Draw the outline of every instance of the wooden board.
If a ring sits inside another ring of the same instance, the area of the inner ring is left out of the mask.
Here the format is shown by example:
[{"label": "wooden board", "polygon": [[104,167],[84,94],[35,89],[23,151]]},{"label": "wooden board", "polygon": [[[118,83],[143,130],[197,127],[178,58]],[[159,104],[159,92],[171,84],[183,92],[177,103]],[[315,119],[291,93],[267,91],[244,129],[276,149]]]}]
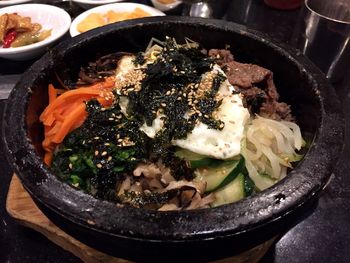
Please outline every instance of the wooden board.
[{"label": "wooden board", "polygon": [[[16,175],[14,175],[11,181],[6,203],[6,207],[9,214],[18,222],[23,225],[33,229],[39,232],[45,236],[50,240],[64,249],[70,252],[85,262],[90,263],[129,263],[130,261],[113,257],[96,250],[80,242],[64,232],[50,221],[39,209],[35,204],[28,193],[22,186],[20,181]],[[225,259],[214,262],[216,263],[249,263],[257,263],[267,251],[276,238],[270,240],[248,251],[244,252],[239,255]]]}]

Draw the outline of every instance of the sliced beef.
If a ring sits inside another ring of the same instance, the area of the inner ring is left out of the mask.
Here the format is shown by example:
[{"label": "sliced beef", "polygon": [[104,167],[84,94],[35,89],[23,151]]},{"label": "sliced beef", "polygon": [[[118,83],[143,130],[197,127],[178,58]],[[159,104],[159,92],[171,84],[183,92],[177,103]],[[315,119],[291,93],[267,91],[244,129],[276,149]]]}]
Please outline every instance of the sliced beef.
[{"label": "sliced beef", "polygon": [[270,78],[272,74],[269,70],[253,64],[245,64],[234,61],[230,61],[232,62],[224,63],[223,65],[229,81],[232,85],[237,86],[242,89],[248,89],[254,86],[263,82],[266,83],[267,78]]},{"label": "sliced beef", "polygon": [[234,59],[233,55],[229,50],[223,49],[210,49],[208,53],[210,55],[208,56],[214,57],[217,59],[216,63],[221,66],[223,63],[227,63],[233,61],[234,61]]},{"label": "sliced beef", "polygon": [[258,114],[269,118],[276,119],[293,120],[291,113],[290,106],[282,102],[278,102],[279,98],[279,95],[276,89],[273,79],[273,73],[269,70],[257,65],[253,64],[239,63],[241,62],[234,61],[234,57],[229,50],[224,50],[212,49],[208,51],[210,56],[217,58],[217,62],[224,70],[230,83],[243,94],[245,106],[249,109],[252,114]]},{"label": "sliced beef", "polygon": [[283,102],[272,101],[274,102],[264,103],[263,103],[260,109],[260,115],[264,117],[268,117],[269,118],[278,120],[280,119],[290,121],[294,121],[294,119],[292,115],[291,114],[291,110],[289,105]]}]

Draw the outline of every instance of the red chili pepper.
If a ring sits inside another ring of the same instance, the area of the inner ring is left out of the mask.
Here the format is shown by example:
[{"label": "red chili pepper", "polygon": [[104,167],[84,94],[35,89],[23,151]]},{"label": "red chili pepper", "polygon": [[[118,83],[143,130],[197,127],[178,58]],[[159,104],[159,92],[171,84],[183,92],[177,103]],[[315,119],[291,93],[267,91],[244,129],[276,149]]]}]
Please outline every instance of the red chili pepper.
[{"label": "red chili pepper", "polygon": [[4,38],[3,44],[3,48],[9,48],[14,40],[15,40],[17,36],[17,32],[13,29],[12,29],[8,31]]}]

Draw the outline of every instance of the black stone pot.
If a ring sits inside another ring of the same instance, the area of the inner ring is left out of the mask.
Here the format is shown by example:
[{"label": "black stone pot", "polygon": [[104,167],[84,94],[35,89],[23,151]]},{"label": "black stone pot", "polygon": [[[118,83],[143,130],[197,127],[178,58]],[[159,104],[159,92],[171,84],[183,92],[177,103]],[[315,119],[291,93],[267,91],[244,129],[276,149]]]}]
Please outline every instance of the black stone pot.
[{"label": "black stone pot", "polygon": [[[21,181],[42,211],[58,226],[76,238],[91,246],[115,256],[140,261],[200,261],[217,259],[229,256],[256,245],[274,236],[308,210],[309,206],[318,196],[328,181],[343,146],[343,129],[344,125],[339,102],[333,89],[320,71],[303,56],[288,48],[272,42],[257,32],[236,24],[223,21],[207,20],[195,18],[162,17],[143,19],[111,25],[89,32],[63,43],[45,55],[25,73],[10,95],[4,117],[4,134],[10,160]],[[126,207],[120,208],[111,203],[96,199],[64,183],[58,178],[43,164],[41,144],[44,129],[37,118],[47,104],[47,85],[54,80],[54,71],[63,76],[76,75],[81,64],[111,52],[122,51],[134,52],[144,50],[152,36],[162,40],[166,35],[174,37],[179,41],[187,37],[201,43],[205,48],[223,48],[228,45],[238,61],[256,63],[272,70],[282,100],[292,105],[293,112],[303,132],[313,137],[313,143],[303,159],[293,171],[283,180],[265,191],[235,203],[215,208],[192,211],[170,212],[158,212]]]}]

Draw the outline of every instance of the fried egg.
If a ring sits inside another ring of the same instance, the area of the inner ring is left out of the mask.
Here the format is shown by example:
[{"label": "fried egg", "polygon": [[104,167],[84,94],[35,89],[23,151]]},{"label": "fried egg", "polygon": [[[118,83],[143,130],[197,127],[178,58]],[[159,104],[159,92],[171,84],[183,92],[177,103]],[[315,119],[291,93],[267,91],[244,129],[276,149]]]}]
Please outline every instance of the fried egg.
[{"label": "fried egg", "polygon": [[[180,147],[202,155],[212,157],[216,159],[228,159],[240,154],[241,143],[244,133],[244,127],[250,115],[248,110],[243,107],[242,98],[241,94],[234,94],[234,87],[226,80],[221,85],[217,95],[222,97],[222,103],[216,111],[217,119],[224,122],[224,128],[221,130],[212,129],[202,122],[197,123],[193,130],[187,135],[186,139],[174,140],[173,144]],[[216,65],[213,70],[216,70],[223,74],[222,70]]]},{"label": "fried egg", "polygon": [[[228,159],[240,154],[241,142],[244,135],[244,127],[250,116],[248,110],[243,105],[241,94],[236,94],[233,86],[226,79],[221,85],[217,94],[222,100],[221,105],[217,108],[215,113],[216,119],[220,120],[224,123],[224,127],[220,130],[210,128],[205,124],[201,122],[197,123],[192,131],[188,133],[186,138],[184,139],[173,140],[171,144],[202,155],[218,159]],[[147,126],[145,122],[140,128],[148,137],[153,138],[162,130],[164,124],[163,119],[164,115],[158,114],[156,118],[153,121],[151,126]],[[117,81],[123,79],[123,75],[135,68],[130,57],[120,63],[123,69],[116,74]],[[217,64],[212,68],[216,73],[225,74]],[[126,108],[125,101],[123,107]]]}]

